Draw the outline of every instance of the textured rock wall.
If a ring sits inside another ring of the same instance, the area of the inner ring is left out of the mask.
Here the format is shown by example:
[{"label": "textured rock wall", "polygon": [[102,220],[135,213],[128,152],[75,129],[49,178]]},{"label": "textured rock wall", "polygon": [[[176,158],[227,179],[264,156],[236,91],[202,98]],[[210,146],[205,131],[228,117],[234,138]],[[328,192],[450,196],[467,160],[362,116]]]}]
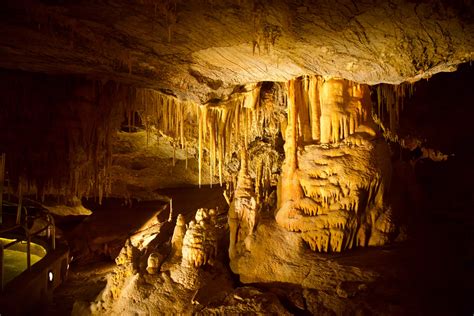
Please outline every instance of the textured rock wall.
[{"label": "textured rock wall", "polygon": [[312,74],[349,79],[361,83],[396,83],[428,77],[437,72],[454,70],[459,63],[472,60],[474,49],[473,5],[468,1],[346,1],[262,1],[240,0],[212,1],[129,1],[120,0],[84,2],[25,0],[2,1],[0,25],[0,67],[54,73],[72,73],[107,78],[171,92],[177,95],[203,102],[230,93],[236,85],[262,81],[286,81],[297,76]]}]

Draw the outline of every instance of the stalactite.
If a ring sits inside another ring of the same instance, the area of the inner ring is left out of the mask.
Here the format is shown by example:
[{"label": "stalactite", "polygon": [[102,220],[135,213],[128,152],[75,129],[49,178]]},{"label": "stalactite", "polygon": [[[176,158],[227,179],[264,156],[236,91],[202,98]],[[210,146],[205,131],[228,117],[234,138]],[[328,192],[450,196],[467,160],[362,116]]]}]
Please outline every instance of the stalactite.
[{"label": "stalactite", "polygon": [[405,98],[412,96],[414,91],[414,84],[410,83],[403,83],[399,85],[395,85],[381,84],[377,86],[377,119],[384,123],[385,119],[385,116],[388,115],[389,124],[388,125],[392,133],[396,133],[399,124],[400,116],[401,111],[403,111]]},{"label": "stalactite", "polygon": [[308,95],[308,99],[310,110],[311,136],[313,141],[317,141],[320,140],[320,121],[321,109],[319,93],[321,82],[321,78],[319,77],[312,76],[307,79],[307,83],[305,86],[305,93]]},{"label": "stalactite", "polygon": [[[32,146],[36,159],[24,163],[14,157],[7,167],[13,183],[17,184],[21,170],[26,170],[25,175],[32,192],[43,198],[49,195],[73,196],[77,198],[95,196],[100,202],[111,193],[111,179],[109,171],[112,161],[111,138],[120,126],[131,132],[140,127],[140,121],[146,130],[147,144],[151,143],[155,132],[170,137],[173,151],[184,148],[187,168],[188,147],[197,136],[193,134],[197,124],[198,130],[198,150],[199,184],[202,184],[202,165],[210,166],[210,183],[218,176],[220,185],[229,180],[225,166],[232,158],[232,153],[238,152],[241,143],[247,149],[252,141],[263,135],[268,126],[273,109],[269,104],[262,105],[260,98],[261,84],[254,84],[246,86],[216,104],[199,105],[149,89],[140,89],[112,82],[89,81],[77,79],[67,81],[59,80],[42,84],[37,79],[25,83],[28,78],[22,78],[20,84],[14,82],[1,89],[3,97],[11,100],[5,106],[7,115],[0,117],[2,124],[11,120],[15,111],[27,122],[36,120],[30,113],[32,101],[42,114],[41,119],[48,131],[39,136],[45,139],[55,138],[53,147],[47,141],[37,142],[42,145]],[[18,87],[23,85],[34,92],[23,95],[18,103]],[[180,152],[175,152],[173,161],[180,157]],[[52,101],[48,99],[48,95],[55,96]],[[267,180],[259,179],[260,185]],[[1,140],[6,144],[12,140]],[[72,112],[75,117],[68,117]],[[8,93],[9,89],[16,93]]]},{"label": "stalactite", "polygon": [[[368,110],[361,101],[364,94],[362,90],[366,90],[367,88],[347,81],[334,79],[324,80],[320,77],[316,76],[310,76],[295,79],[290,82],[293,90],[292,97],[296,103],[298,111],[298,132],[303,142],[336,143],[354,133],[358,125],[366,121]],[[282,126],[283,131],[286,126]]]},{"label": "stalactite", "polygon": [[237,93],[233,95],[228,99],[215,104],[211,104],[200,106],[198,121],[199,137],[198,135],[199,178],[201,179],[204,148],[208,153],[209,163],[209,179],[212,184],[214,176],[218,176],[220,185],[224,183],[223,171],[226,160],[229,159],[230,151],[235,150],[231,147],[236,141],[240,143],[240,139],[242,139],[243,146],[247,147],[249,140],[256,133],[261,130],[256,121],[258,117],[255,113],[258,109],[260,88],[258,84],[249,91]]},{"label": "stalactite", "polygon": [[297,167],[297,151],[298,133],[297,129],[298,117],[298,110],[297,101],[294,99],[297,97],[295,85],[295,81],[290,81],[288,84],[288,124],[286,131],[285,154],[287,163],[287,167],[290,174],[292,174],[296,171]]},{"label": "stalactite", "polygon": [[309,78],[304,76],[301,80],[295,80],[294,85],[295,102],[297,103],[298,111],[298,126],[299,134],[304,143],[312,140],[312,134],[310,120],[309,96],[305,89],[308,84]]},{"label": "stalactite", "polygon": [[199,183],[199,187],[201,187],[202,179],[202,168],[203,148],[203,119],[202,114],[201,107],[197,107],[198,119],[198,163]]}]

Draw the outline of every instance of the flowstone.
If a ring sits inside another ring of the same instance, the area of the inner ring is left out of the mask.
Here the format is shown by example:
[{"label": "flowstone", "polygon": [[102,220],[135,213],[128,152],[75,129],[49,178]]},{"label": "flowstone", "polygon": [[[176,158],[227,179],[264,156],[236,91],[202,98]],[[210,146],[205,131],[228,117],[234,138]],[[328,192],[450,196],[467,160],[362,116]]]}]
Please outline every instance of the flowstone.
[{"label": "flowstone", "polygon": [[[384,245],[392,239],[396,230],[390,209],[383,200],[389,186],[391,177],[390,155],[387,144],[380,138],[369,115],[371,108],[368,87],[339,79],[319,80],[309,78],[309,85],[304,81],[290,82],[288,88],[288,126],[286,130],[285,158],[278,190],[279,199],[275,218],[277,223],[289,231],[299,232],[301,237],[312,250],[320,252],[338,252],[356,247]],[[308,103],[311,113],[321,114],[307,118],[308,125],[301,124],[307,115]]]},{"label": "flowstone", "polygon": [[282,201],[281,206],[276,214],[276,220],[279,225],[291,231],[300,232],[303,240],[309,245],[312,250],[322,252],[337,252],[356,247],[383,245],[389,241],[395,231],[391,210],[384,205],[384,194],[390,180],[391,166],[387,162],[389,155],[387,146],[383,141],[371,139],[366,135],[360,138],[364,145],[341,144],[337,146],[324,147],[320,145],[307,146],[298,153],[299,166],[296,172],[297,178],[304,195],[299,199]]}]

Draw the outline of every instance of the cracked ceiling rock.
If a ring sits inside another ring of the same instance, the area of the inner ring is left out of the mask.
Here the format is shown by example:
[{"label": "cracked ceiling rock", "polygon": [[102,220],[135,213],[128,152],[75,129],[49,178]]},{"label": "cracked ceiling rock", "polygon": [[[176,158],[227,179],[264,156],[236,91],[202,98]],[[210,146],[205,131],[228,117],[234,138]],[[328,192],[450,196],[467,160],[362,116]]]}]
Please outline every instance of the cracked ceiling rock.
[{"label": "cracked ceiling rock", "polygon": [[155,13],[153,7],[142,2],[119,0],[111,2],[96,1],[86,6],[66,1],[24,1],[8,0],[2,3],[3,11],[0,26],[0,67],[50,73],[74,73],[115,80],[151,88],[172,90],[177,96],[203,102],[217,95],[223,95],[234,85],[263,81],[285,81],[302,74],[317,74],[330,77],[341,77],[361,83],[399,83],[403,81],[414,81],[442,71],[453,71],[457,64],[474,59],[474,26],[472,22],[473,8],[451,5],[446,1],[415,3],[411,1],[372,2],[336,1],[291,1],[275,0],[270,3],[254,1],[177,1],[175,16],[177,21],[165,19],[163,14]]}]

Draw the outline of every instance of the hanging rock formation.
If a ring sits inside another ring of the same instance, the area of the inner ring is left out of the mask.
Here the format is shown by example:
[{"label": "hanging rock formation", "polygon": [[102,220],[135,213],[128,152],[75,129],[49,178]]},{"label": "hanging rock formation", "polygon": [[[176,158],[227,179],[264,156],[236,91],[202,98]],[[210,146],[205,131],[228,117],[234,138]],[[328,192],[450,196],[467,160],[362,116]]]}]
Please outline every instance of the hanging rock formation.
[{"label": "hanging rock formation", "polygon": [[[310,84],[311,90],[320,87],[320,91],[312,91],[306,95],[301,88],[308,80],[319,80],[316,78],[291,81],[289,85],[289,103],[288,126],[286,131],[285,158],[279,190],[279,204],[275,219],[279,225],[291,231],[301,232],[301,236],[309,245],[312,250],[324,252],[337,252],[357,246],[382,245],[392,237],[395,228],[384,202],[384,195],[390,181],[390,155],[386,144],[382,139],[378,139],[369,115],[371,108],[368,87],[346,81],[333,79],[322,81],[318,84]],[[322,116],[310,117],[310,125],[303,125],[308,113],[307,104],[320,106],[317,110],[309,109],[309,113],[319,112]],[[309,132],[305,134],[304,129],[312,130],[316,126],[320,136],[319,142],[314,142]],[[306,101],[312,97],[312,102]],[[317,95],[319,100],[313,98]]]}]

